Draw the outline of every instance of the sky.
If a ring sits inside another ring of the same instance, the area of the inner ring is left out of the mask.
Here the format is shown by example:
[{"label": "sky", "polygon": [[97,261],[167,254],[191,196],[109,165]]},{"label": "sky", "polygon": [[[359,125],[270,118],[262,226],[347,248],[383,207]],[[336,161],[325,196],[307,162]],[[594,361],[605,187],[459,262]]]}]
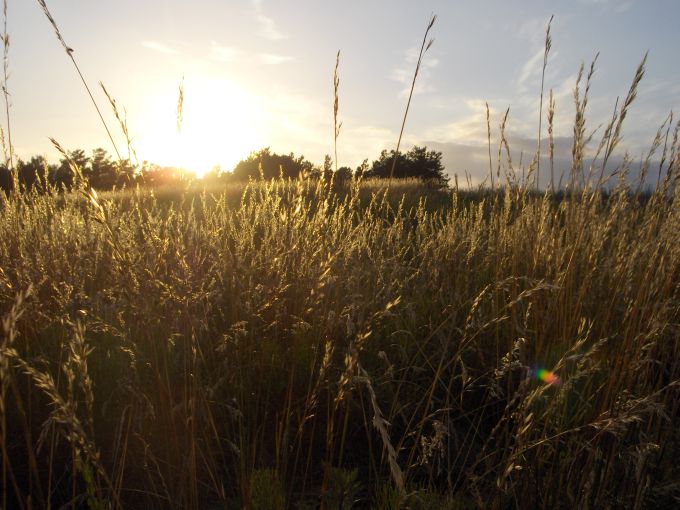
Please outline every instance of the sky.
[{"label": "sky", "polygon": [[[676,0],[501,0],[469,1],[347,0],[338,3],[319,0],[119,0],[115,2],[45,0],[102,111],[119,147],[125,147],[124,138],[98,84],[100,80],[126,113],[132,144],[140,160],[186,167],[201,173],[218,164],[227,171],[252,151],[267,147],[276,152],[301,154],[317,164],[333,151],[333,76],[336,54],[340,49],[338,164],[354,168],[364,160],[374,161],[382,150],[395,148],[423,34],[433,12],[438,17],[430,35],[435,41],[424,57],[404,132],[403,149],[420,144],[442,152],[447,173],[462,176],[467,172],[479,183],[488,172],[486,102],[490,106],[493,160],[498,149],[501,115],[510,107],[507,134],[515,162],[527,164],[536,148],[545,29],[552,14],[552,45],[545,77],[546,96],[552,88],[556,98],[555,130],[559,159],[568,155],[574,116],[573,91],[579,66],[599,54],[587,112],[588,131],[609,120],[617,97],[625,97],[640,59],[649,51],[646,74],[624,126],[622,149],[638,158],[650,145],[657,130],[671,110],[680,111],[680,67],[678,63],[680,2]],[[8,0],[10,127],[15,152],[24,159],[40,153],[56,163],[58,156],[47,137],[53,137],[69,150],[102,147],[113,154],[113,148],[82,83],[37,0]],[[184,115],[180,133],[176,121],[178,89],[184,83]]]}]

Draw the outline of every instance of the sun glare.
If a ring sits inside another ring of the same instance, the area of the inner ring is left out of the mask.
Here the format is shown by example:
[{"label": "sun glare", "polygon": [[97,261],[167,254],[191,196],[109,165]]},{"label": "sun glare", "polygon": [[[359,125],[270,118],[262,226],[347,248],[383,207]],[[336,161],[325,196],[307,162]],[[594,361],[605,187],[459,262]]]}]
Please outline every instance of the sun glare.
[{"label": "sun glare", "polygon": [[166,166],[175,166],[194,172],[199,178],[218,164],[223,170],[230,170],[251,151],[262,147],[261,130],[265,115],[257,98],[234,83],[223,79],[193,78],[187,77],[184,84],[183,118],[181,129],[177,131],[176,112],[178,91],[176,87],[154,97],[149,103],[141,123],[142,130],[137,139],[137,151],[140,159]]}]

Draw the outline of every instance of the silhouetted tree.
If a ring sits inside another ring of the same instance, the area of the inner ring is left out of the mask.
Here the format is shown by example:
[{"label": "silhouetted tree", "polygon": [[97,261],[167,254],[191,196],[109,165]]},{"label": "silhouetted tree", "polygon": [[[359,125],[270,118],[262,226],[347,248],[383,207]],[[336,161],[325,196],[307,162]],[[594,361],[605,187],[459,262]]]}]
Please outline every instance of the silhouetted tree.
[{"label": "silhouetted tree", "polygon": [[[69,151],[68,156],[61,159],[58,165],[49,165],[43,156],[35,156],[27,161],[18,160],[16,169],[21,190],[45,189],[47,182],[61,190],[71,190],[75,182],[75,174],[69,162],[74,163],[93,188],[107,190],[136,182],[150,186],[158,186],[181,183],[195,179],[195,175],[175,167],[164,167],[146,161],[136,167],[129,161],[114,161],[104,148],[96,148],[89,158],[82,149]],[[390,176],[394,152],[383,151],[370,167],[367,159],[353,171],[348,167],[340,167],[335,173],[333,159],[327,154],[322,166],[316,166],[304,158],[293,153],[282,155],[271,152],[269,147],[251,154],[237,164],[232,172],[224,172],[217,165],[202,178],[207,182],[222,182],[262,177],[269,179],[280,177],[323,179],[329,182],[342,183],[356,176],[385,178]],[[399,156],[395,171],[395,177],[411,177],[437,181],[440,185],[448,181],[441,162],[442,153],[415,146],[408,152]],[[8,193],[14,188],[13,175],[7,167],[0,165],[0,189]]]},{"label": "silhouetted tree", "polygon": [[353,175],[353,172],[351,168],[345,166],[338,168],[338,169],[335,174],[335,180],[339,182],[343,182],[351,179]]},{"label": "silhouetted tree", "polygon": [[324,161],[322,169],[322,175],[324,180],[330,180],[333,175],[333,161],[330,155],[326,154],[324,157]]},{"label": "silhouetted tree", "polygon": [[225,183],[229,181],[234,178],[232,172],[223,171],[221,165],[217,164],[212,167],[209,171],[204,174],[202,178],[203,182],[216,184],[219,183]]},{"label": "silhouetted tree", "polygon": [[90,186],[97,189],[111,189],[117,184],[118,176],[118,165],[112,161],[106,150],[102,148],[98,148],[93,150],[89,168],[84,171],[84,175],[89,178]]},{"label": "silhouetted tree", "polygon": [[93,151],[90,165],[85,174],[89,179],[89,183],[93,188],[105,190],[109,190],[115,187],[119,188],[134,182],[136,175],[136,167],[128,160],[113,161],[105,149],[98,148]]},{"label": "silhouetted tree", "polygon": [[288,155],[281,155],[271,152],[268,147],[256,152],[253,152],[245,159],[239,162],[235,167],[233,171],[234,178],[238,180],[247,180],[249,177],[258,178],[262,175],[266,179],[278,178],[279,176],[295,178],[301,175],[307,175],[313,172],[313,165],[302,156],[296,157],[292,152]]},{"label": "silhouetted tree", "polygon": [[[422,147],[414,146],[411,150],[404,154],[399,154],[394,172],[394,178],[419,178],[425,180],[434,180],[443,185],[448,182],[448,178],[444,172],[444,167],[442,163],[442,153],[437,151],[428,151],[426,147]],[[378,160],[374,161],[370,169],[365,174],[366,177],[388,178],[390,175],[395,154],[394,150],[388,152],[383,149]]]},{"label": "silhouetted tree", "polygon": [[116,186],[121,187],[126,186],[134,183],[138,179],[139,175],[138,169],[138,165],[135,165],[128,159],[122,160],[117,163],[117,179]]},{"label": "silhouetted tree", "polygon": [[139,177],[139,179],[144,185],[151,186],[160,186],[185,182],[193,178],[194,174],[193,173],[189,174],[184,170],[174,167],[163,167],[156,164],[144,161],[141,166]]},{"label": "silhouetted tree", "polygon": [[363,177],[369,170],[369,168],[368,159],[364,159],[364,161],[356,168],[355,173],[356,177]]},{"label": "silhouetted tree", "polygon": [[16,170],[18,173],[18,177],[20,189],[27,191],[37,190],[44,191],[46,187],[49,170],[49,166],[46,160],[43,156],[35,156],[25,162],[19,159],[16,166]]},{"label": "silhouetted tree", "polygon": [[[50,176],[50,180],[58,189],[72,189],[74,182],[74,173],[69,164],[68,159],[62,158],[59,165]],[[82,149],[77,149],[68,153],[70,159],[79,169],[86,176],[89,171],[88,165],[90,160]]]},{"label": "silhouetted tree", "polygon": [[8,195],[13,190],[14,184],[12,173],[9,168],[5,165],[0,165],[0,190],[4,191]]}]

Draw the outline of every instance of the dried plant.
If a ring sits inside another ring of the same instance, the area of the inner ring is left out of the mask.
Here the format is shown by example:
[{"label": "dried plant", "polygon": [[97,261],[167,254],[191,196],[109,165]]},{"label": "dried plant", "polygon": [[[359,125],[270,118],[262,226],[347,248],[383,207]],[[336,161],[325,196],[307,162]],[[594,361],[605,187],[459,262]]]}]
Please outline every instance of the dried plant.
[{"label": "dried plant", "polygon": [[437,16],[433,14],[429,22],[425,32],[419,53],[405,110],[396,147],[391,169],[390,174],[391,180],[394,176],[394,172],[399,155],[399,151],[408,114],[415,87],[416,82],[421,66],[424,55],[431,47],[434,42],[434,39],[428,39],[429,33],[437,19]]},{"label": "dried plant", "polygon": [[178,90],[178,97],[176,109],[176,128],[178,133],[181,133],[183,121],[184,113],[184,77],[183,75]]},{"label": "dried plant", "polygon": [[[547,66],[548,58],[552,45],[552,39],[550,34],[551,26],[554,16],[553,14],[549,21],[546,30],[544,52],[543,63],[541,77],[540,99],[539,108],[539,120],[537,140],[536,165],[536,188],[538,189],[540,182],[540,164],[541,146],[542,124],[543,101],[545,77],[545,71]],[[551,101],[552,99],[552,90],[551,92]]]},{"label": "dried plant", "polygon": [[334,94],[333,107],[334,131],[334,152],[335,170],[337,173],[338,167],[337,141],[342,127],[342,122],[338,123],[339,94],[339,77],[338,72],[340,61],[340,50],[337,51],[336,62],[334,70],[333,85]]},{"label": "dried plant", "polygon": [[[11,131],[9,90],[8,90],[9,68],[9,59],[10,39],[7,30],[7,0],[3,0],[3,31],[0,37],[3,43],[3,71],[2,90],[4,98],[6,123],[2,138],[3,151],[5,156],[5,163],[10,171],[14,171],[13,156],[13,149]],[[15,189],[18,189],[17,183],[15,179]],[[6,132],[7,138],[5,142],[4,132]]]},{"label": "dried plant", "polygon": [[58,40],[61,44],[68,56],[77,72],[78,75],[95,109],[113,147],[116,155],[119,161],[123,160],[106,122],[94,97],[73,55],[74,51],[72,48],[67,45],[55,20],[51,14],[46,3],[46,0],[37,0],[40,6],[54,30]]}]

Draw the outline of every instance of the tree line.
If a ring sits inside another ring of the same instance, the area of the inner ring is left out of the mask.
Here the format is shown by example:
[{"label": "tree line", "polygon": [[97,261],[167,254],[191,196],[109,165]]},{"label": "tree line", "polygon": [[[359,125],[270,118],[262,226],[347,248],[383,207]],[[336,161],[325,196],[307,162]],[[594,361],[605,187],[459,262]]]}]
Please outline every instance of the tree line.
[{"label": "tree line", "polygon": [[[266,148],[253,152],[234,167],[232,171],[223,171],[218,165],[203,176],[206,181],[244,181],[250,179],[297,178],[347,180],[353,177],[374,178],[414,178],[432,181],[444,186],[448,181],[442,161],[442,152],[430,151],[425,147],[415,146],[405,153],[383,150],[377,159],[370,164],[367,159],[355,169],[345,166],[334,171],[332,159],[327,154],[321,166],[315,165],[303,156],[297,156],[293,153],[278,154]],[[35,156],[25,161],[20,159],[15,166],[16,178],[21,191],[42,191],[50,187],[60,190],[71,190],[76,178],[73,165],[78,168],[91,187],[100,190],[111,190],[133,185],[159,186],[194,179],[196,175],[176,167],[161,166],[145,161],[135,166],[129,160],[116,161],[102,148],[96,148],[89,157],[82,149],[70,151],[56,164],[51,164],[42,156]],[[8,193],[14,188],[15,178],[6,164],[0,167],[0,188]]]}]

